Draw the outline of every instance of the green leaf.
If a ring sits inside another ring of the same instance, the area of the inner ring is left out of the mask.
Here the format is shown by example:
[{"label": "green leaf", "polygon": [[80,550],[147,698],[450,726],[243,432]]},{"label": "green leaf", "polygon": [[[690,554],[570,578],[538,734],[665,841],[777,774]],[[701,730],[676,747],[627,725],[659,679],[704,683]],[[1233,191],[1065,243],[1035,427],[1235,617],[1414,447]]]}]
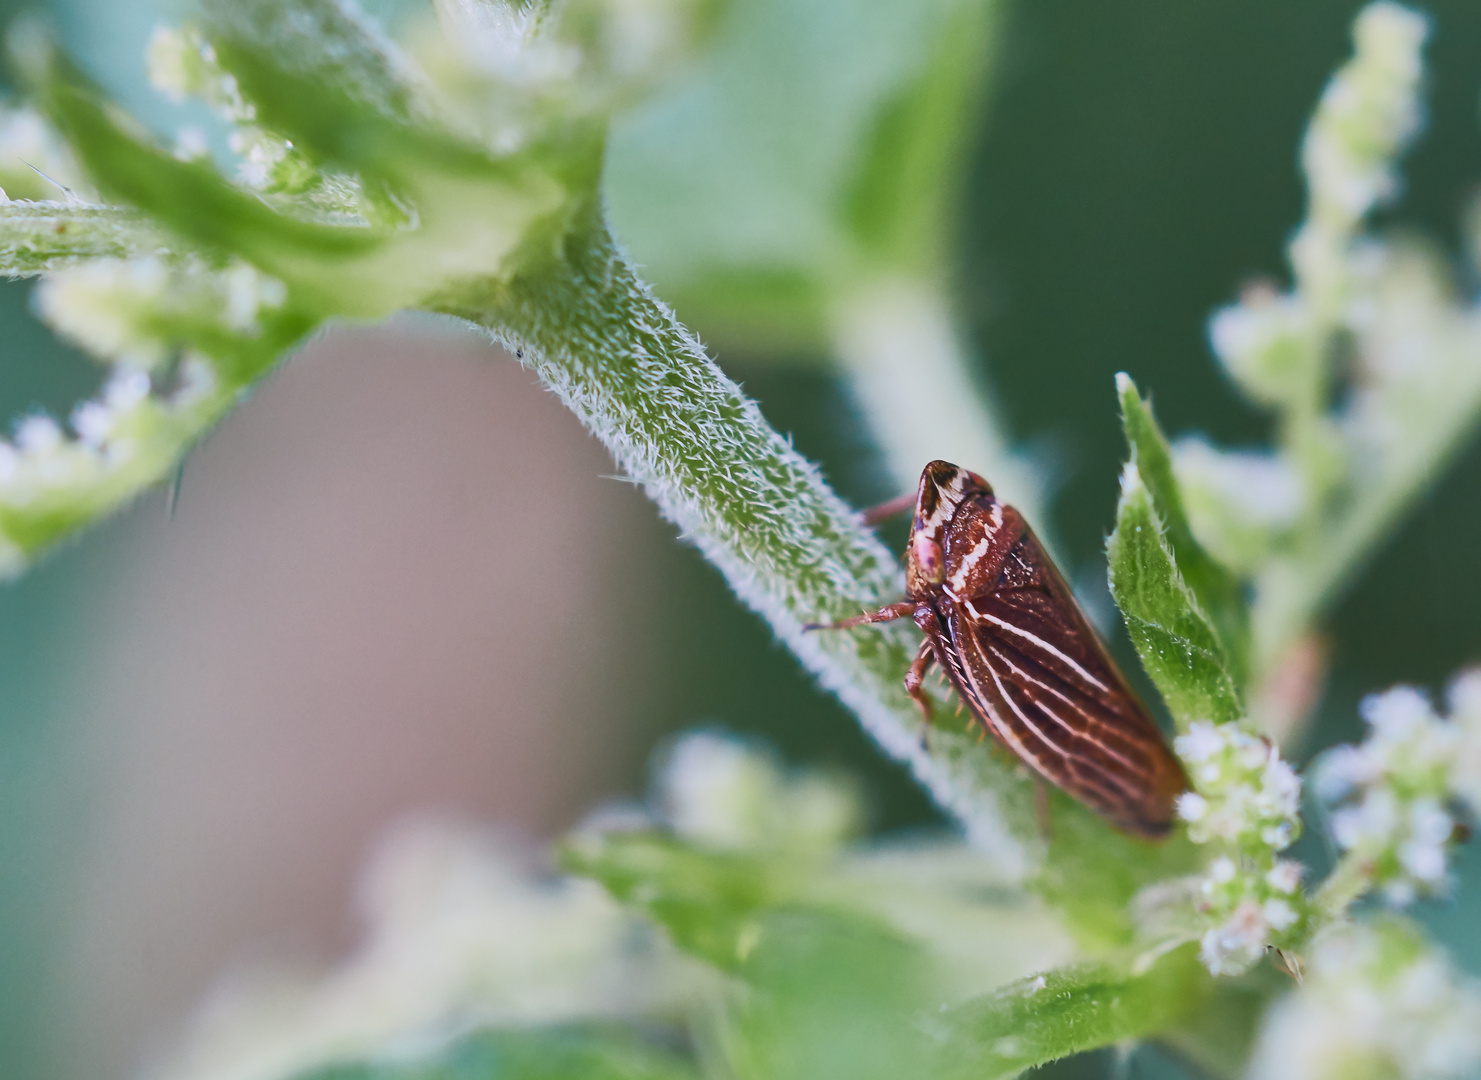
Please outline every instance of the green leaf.
[{"label": "green leaf", "polygon": [[1249,616],[1240,583],[1228,569],[1212,557],[1194,537],[1174,472],[1170,447],[1153,414],[1150,401],[1142,398],[1128,374],[1117,373],[1116,382],[1124,430],[1131,455],[1162,524],[1180,574],[1217,631],[1236,684],[1243,686],[1248,668]]},{"label": "green leaf", "polygon": [[410,123],[414,118],[410,68],[380,31],[350,4],[329,0],[204,0],[201,6],[208,35],[214,42],[225,41],[244,47],[272,50],[279,69],[316,84],[322,92],[343,96],[386,117]]},{"label": "green leaf", "polygon": [[313,262],[321,275],[329,265],[364,254],[383,242],[384,237],[367,228],[335,227],[301,220],[275,212],[254,194],[228,183],[207,163],[181,161],[148,141],[72,67],[54,55],[44,65],[44,79],[36,88],[41,103],[78,155],[89,174],[101,181],[108,191],[208,250],[233,252],[282,277],[304,276],[305,265]]},{"label": "green leaf", "polygon": [[893,1080],[902,1076],[934,1076],[937,1047],[916,1020],[932,1003],[932,967],[925,949],[871,916],[845,906],[804,901],[808,879],[820,872],[819,864],[701,851],[656,832],[587,837],[568,844],[561,856],[567,869],[598,879],[618,900],[640,908],[663,926],[678,946],[743,980],[752,992],[730,998],[718,1027],[730,1074],[744,1080]]},{"label": "green leaf", "polygon": [[615,1027],[590,1025],[527,1029],[487,1030],[464,1037],[432,1054],[412,1058],[396,1057],[380,1061],[337,1064],[300,1075],[296,1080],[689,1080],[698,1074],[690,1064],[668,1052],[662,1051]]},{"label": "green leaf", "polygon": [[282,71],[265,51],[240,44],[228,49],[247,86],[269,89],[279,119],[295,132],[328,140],[327,147],[404,184],[418,214],[415,224],[397,229],[328,224],[273,209],[255,193],[225,182],[208,163],[180,161],[153,144],[45,43],[34,46],[30,66],[42,103],[92,175],[110,191],[212,253],[234,253],[287,283],[297,303],[324,317],[339,315],[375,319],[473,282],[485,293],[512,273],[515,262],[544,260],[597,180],[592,139],[572,136],[569,157],[535,148],[517,159],[501,160],[440,134],[415,131]]},{"label": "green leaf", "polygon": [[[663,292],[708,338],[731,331],[736,346],[804,352],[827,340],[827,300],[861,278],[881,274],[942,276],[965,141],[975,129],[970,119],[985,77],[995,0],[864,0],[801,4],[784,0],[749,0],[731,5],[716,31],[714,44],[686,81],[614,127],[605,182],[616,229]],[[805,291],[769,296],[756,288],[735,299],[729,288],[736,279],[804,281]]]},{"label": "green leaf", "polygon": [[1191,948],[1182,948],[1161,959],[1148,973],[1135,977],[1110,967],[1073,967],[1030,978],[948,1011],[941,1019],[947,1033],[952,1077],[979,1080],[1016,1076],[1020,1071],[1081,1052],[1156,1034],[1196,1011],[1212,986]]},{"label": "green leaf", "polygon": [[721,1025],[729,1072],[740,1080],[926,1080],[940,1075],[940,1045],[920,1023],[933,1009],[930,974],[923,951],[869,920],[837,912],[805,908],[777,908],[758,915],[755,945],[742,974],[752,991],[735,1002]]},{"label": "green leaf", "polygon": [[1223,723],[1239,719],[1245,713],[1227,654],[1212,622],[1183,577],[1153,498],[1135,463],[1128,463],[1124,470],[1116,527],[1107,546],[1111,589],[1145,668],[1155,683],[1181,729],[1199,719]]},{"label": "green leaf", "polygon": [[702,852],[670,836],[652,831],[577,837],[561,847],[561,864],[572,873],[597,880],[620,902],[637,907],[664,927],[679,947],[725,970],[739,971],[755,942],[757,910],[783,901],[786,888],[774,862],[756,855]]}]

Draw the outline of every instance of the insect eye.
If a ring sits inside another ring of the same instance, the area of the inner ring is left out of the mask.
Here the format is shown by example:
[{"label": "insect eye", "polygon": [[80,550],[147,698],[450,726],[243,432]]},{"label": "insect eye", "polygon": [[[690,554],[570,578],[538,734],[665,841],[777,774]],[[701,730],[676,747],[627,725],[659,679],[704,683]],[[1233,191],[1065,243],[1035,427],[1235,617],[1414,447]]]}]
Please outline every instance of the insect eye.
[{"label": "insect eye", "polygon": [[944,581],[944,559],[942,549],[939,543],[927,536],[917,535],[912,542],[912,548],[915,561],[923,577],[931,583],[938,584]]}]

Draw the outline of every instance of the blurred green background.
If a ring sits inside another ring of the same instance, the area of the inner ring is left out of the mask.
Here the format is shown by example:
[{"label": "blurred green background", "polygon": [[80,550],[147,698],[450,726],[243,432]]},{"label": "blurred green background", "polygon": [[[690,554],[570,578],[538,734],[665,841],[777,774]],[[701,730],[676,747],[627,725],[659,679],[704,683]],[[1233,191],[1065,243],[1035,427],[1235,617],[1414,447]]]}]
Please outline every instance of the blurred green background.
[{"label": "blurred green background", "polygon": [[[1014,434],[1055,466],[1054,526],[1080,583],[1098,577],[1122,451],[1110,377],[1123,369],[1154,394],[1161,422],[1172,434],[1199,429],[1228,444],[1260,440],[1264,421],[1240,402],[1209,358],[1205,319],[1253,276],[1283,276],[1283,243],[1303,211],[1296,152],[1307,117],[1330,72],[1346,56],[1354,2],[1266,0],[1132,0],[1116,5],[1020,0],[1004,10],[953,252],[957,309]],[[102,618],[137,557],[135,517],[164,514],[155,498],[56,555],[0,598],[0,1075],[35,1080],[71,1075],[79,1015],[59,976],[74,924],[76,868],[109,805],[96,794],[106,783],[107,714],[88,698],[103,625],[116,634],[119,620]],[[881,760],[844,711],[817,691],[696,555],[655,525],[625,535],[644,567],[642,600],[625,613],[632,634],[645,640],[649,669],[610,688],[634,722],[629,745],[594,797],[640,791],[645,753],[664,734],[704,721],[765,735],[791,760],[840,767],[863,777],[881,829],[933,822],[932,809],[900,772]],[[1473,442],[1375,559],[1330,619],[1333,672],[1309,750],[1355,734],[1358,698],[1399,680],[1437,688],[1458,666],[1481,659],[1481,448]],[[1405,165],[1406,193],[1384,225],[1424,230],[1460,258],[1459,221],[1481,186],[1481,7],[1464,0],[1426,5],[1433,18],[1428,129]],[[821,364],[722,354],[720,361],[849,497],[861,503],[895,494],[845,390]],[[62,411],[96,383],[96,372],[30,318],[26,282],[0,287],[0,412],[11,417],[39,405]],[[133,105],[145,101],[140,56],[158,11],[141,2],[54,0],[47,11],[85,64]],[[1481,873],[1463,852],[1455,901],[1427,903],[1422,913],[1464,966],[1481,975]],[[1107,1057],[1063,1067],[1063,1075],[1097,1073],[1112,1066]],[[112,1060],[107,1075],[127,1076],[134,1061]],[[644,236],[622,236],[642,264]],[[0,9],[7,20],[22,8],[6,0]]]}]

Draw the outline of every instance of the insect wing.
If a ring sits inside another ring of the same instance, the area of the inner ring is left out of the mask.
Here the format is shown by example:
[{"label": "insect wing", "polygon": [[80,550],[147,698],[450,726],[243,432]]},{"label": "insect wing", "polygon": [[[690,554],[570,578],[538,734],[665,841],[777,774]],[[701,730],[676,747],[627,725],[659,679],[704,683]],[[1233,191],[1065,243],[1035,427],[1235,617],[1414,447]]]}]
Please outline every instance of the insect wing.
[{"label": "insect wing", "polygon": [[971,708],[1001,742],[1042,775],[1125,829],[1149,836],[1163,836],[1172,824],[1174,799],[1187,785],[1181,768],[1160,731],[1103,648],[1064,581],[1030,530],[1025,529],[1009,552],[992,587],[940,603],[955,662],[949,665],[954,681]]}]

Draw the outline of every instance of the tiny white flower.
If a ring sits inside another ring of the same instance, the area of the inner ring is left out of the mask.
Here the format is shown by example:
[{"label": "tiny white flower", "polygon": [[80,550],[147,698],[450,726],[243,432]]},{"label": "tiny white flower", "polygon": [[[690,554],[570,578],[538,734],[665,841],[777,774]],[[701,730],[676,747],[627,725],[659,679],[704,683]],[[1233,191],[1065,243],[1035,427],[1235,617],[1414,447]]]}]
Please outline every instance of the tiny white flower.
[{"label": "tiny white flower", "polygon": [[1294,893],[1299,886],[1305,869],[1301,864],[1291,860],[1279,860],[1266,875],[1265,879],[1268,885],[1278,892],[1286,894]]},{"label": "tiny white flower", "polygon": [[1200,943],[1200,958],[1213,975],[1234,975],[1246,971],[1264,955],[1269,926],[1260,905],[1252,901],[1243,901],[1225,923],[1206,932]]},{"label": "tiny white flower", "polygon": [[103,404],[96,402],[84,402],[74,410],[71,419],[71,425],[85,445],[96,448],[106,441],[113,427],[115,414]]},{"label": "tiny white flower", "polygon": [[1197,822],[1203,820],[1208,812],[1208,802],[1201,796],[1192,791],[1184,793],[1178,797],[1176,804],[1178,814],[1181,819],[1188,822]]},{"label": "tiny white flower", "polygon": [[15,442],[26,456],[38,456],[51,453],[62,444],[64,437],[59,425],[51,417],[39,414],[28,417],[21,422],[16,431]]},{"label": "tiny white flower", "polygon": [[186,161],[193,161],[207,157],[210,152],[209,142],[205,131],[197,125],[183,125],[177,130],[175,142],[174,154],[176,158]]},{"label": "tiny white flower", "polygon": [[1441,883],[1445,879],[1447,863],[1445,850],[1442,845],[1409,841],[1400,845],[1398,849],[1399,860],[1403,866],[1417,881],[1430,885]]},{"label": "tiny white flower", "polygon": [[0,439],[0,484],[7,483],[16,476],[20,462],[20,456],[12,443]]},{"label": "tiny white flower", "polygon": [[1299,917],[1296,911],[1287,901],[1277,898],[1273,898],[1265,901],[1261,908],[1262,915],[1266,923],[1277,933],[1288,929],[1296,923]]},{"label": "tiny white flower", "polygon": [[1412,929],[1389,919],[1375,924],[1341,923],[1319,935],[1308,954],[1303,988],[1278,1000],[1265,1017],[1248,1075],[1254,1080],[1342,1080],[1375,1065],[1385,1074],[1412,1080],[1461,1080],[1481,1065],[1481,989],[1460,975]]},{"label": "tiny white flower", "polygon": [[121,369],[108,383],[104,392],[104,398],[108,406],[116,410],[122,411],[132,408],[148,396],[151,388],[151,381],[147,372],[135,369]]},{"label": "tiny white flower", "polygon": [[1220,736],[1215,725],[1206,721],[1193,722],[1186,734],[1178,736],[1174,741],[1175,749],[1184,761],[1197,764],[1205,761],[1223,749],[1224,741]]},{"label": "tiny white flower", "polygon": [[1433,722],[1437,719],[1429,701],[1416,687],[1401,685],[1380,694],[1367,695],[1360,704],[1359,711],[1379,739],[1386,742],[1394,742],[1409,736],[1417,728]]}]

